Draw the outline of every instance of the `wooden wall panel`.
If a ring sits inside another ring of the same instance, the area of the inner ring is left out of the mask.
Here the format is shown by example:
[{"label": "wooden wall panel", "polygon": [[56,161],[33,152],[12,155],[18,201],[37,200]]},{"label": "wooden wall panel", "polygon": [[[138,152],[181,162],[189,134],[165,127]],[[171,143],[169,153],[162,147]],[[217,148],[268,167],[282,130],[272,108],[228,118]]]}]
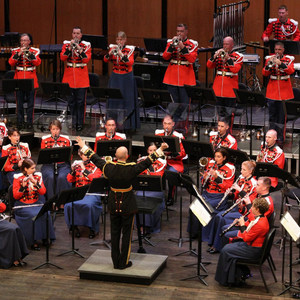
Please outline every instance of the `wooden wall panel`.
[{"label": "wooden wall panel", "polygon": [[0,0],[0,17],[1,15],[0,20],[0,34],[3,34],[5,29],[4,24],[4,0]]}]

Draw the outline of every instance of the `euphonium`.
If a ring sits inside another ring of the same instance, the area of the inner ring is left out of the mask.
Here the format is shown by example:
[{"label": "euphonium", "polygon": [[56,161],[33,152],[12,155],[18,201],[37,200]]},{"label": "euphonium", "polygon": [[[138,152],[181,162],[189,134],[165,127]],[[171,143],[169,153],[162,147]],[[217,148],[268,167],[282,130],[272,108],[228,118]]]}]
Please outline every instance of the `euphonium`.
[{"label": "euphonium", "polygon": [[106,162],[112,161],[112,156],[105,156],[104,159]]}]

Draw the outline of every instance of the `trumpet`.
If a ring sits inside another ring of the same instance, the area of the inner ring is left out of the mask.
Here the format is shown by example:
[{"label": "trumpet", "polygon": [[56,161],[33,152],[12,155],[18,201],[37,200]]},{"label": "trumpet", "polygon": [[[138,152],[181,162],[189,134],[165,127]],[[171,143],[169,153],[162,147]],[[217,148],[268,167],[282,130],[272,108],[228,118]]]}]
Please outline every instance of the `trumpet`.
[{"label": "trumpet", "polygon": [[227,54],[227,52],[226,51],[222,49],[219,53],[219,55],[223,60]]},{"label": "trumpet", "polygon": [[176,38],[175,36],[172,40],[172,45],[174,46],[178,46],[179,42],[180,44],[181,39],[178,35]]},{"label": "trumpet", "polygon": [[79,42],[77,39],[74,39],[74,42],[71,43],[71,46],[72,50],[76,50],[77,46]]},{"label": "trumpet", "polygon": [[112,49],[112,53],[114,56],[118,56],[119,54],[120,49],[121,51],[121,45],[119,44],[118,43],[117,47],[116,47]]},{"label": "trumpet", "polygon": [[[239,220],[235,220],[237,221],[232,222],[232,224],[221,233],[220,236],[221,237],[226,233],[237,224],[238,224]],[[249,215],[250,211],[249,211],[243,216],[245,217]]]}]

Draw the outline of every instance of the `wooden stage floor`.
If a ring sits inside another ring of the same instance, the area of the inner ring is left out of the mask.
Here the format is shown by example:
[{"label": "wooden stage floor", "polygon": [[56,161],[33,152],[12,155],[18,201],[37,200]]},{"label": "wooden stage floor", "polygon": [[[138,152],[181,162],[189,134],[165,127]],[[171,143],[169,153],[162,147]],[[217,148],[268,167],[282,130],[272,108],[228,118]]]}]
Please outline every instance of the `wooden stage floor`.
[{"label": "wooden stage floor", "polygon": [[[161,233],[152,235],[151,240],[157,247],[152,247],[144,243],[147,253],[164,255],[168,256],[167,266],[150,286],[143,286],[134,284],[116,283],[79,279],[78,269],[96,249],[108,249],[104,246],[91,246],[90,242],[103,239],[103,224],[101,224],[100,233],[94,240],[88,239],[88,229],[80,228],[83,236],[75,239],[75,246],[85,258],[81,258],[73,253],[57,258],[58,254],[71,249],[71,237],[66,226],[63,215],[57,215],[55,223],[56,237],[57,239],[50,249],[50,262],[62,267],[62,270],[49,266],[33,271],[32,269],[45,261],[45,250],[43,246],[40,252],[32,251],[25,259],[27,266],[20,268],[13,268],[6,270],[0,269],[1,286],[0,299],[139,299],[279,299],[292,297],[289,292],[279,298],[275,297],[282,291],[281,276],[281,253],[278,246],[273,245],[272,254],[277,268],[276,275],[279,283],[274,283],[271,273],[266,264],[263,270],[271,293],[266,293],[257,268],[252,270],[253,277],[247,280],[247,285],[240,288],[229,288],[220,286],[214,279],[218,254],[211,255],[206,252],[207,244],[203,243],[203,260],[212,262],[207,267],[208,275],[206,279],[208,286],[203,285],[198,279],[187,281],[180,281],[184,278],[196,275],[196,267],[186,268],[182,265],[196,263],[196,257],[189,255],[174,256],[188,249],[188,245],[186,241],[180,249],[176,243],[167,240],[171,237],[179,237],[179,203],[177,202],[169,213],[169,221],[166,220],[166,213],[163,212]],[[189,198],[186,192],[184,192],[183,203],[183,236],[188,237],[186,230]],[[275,201],[276,211],[280,209],[280,195],[276,194]],[[294,279],[298,279],[299,264],[293,268]],[[286,274],[284,278],[288,279],[287,261],[290,249],[286,249]],[[135,241],[132,245],[132,251],[136,252],[139,246]],[[298,256],[298,251],[294,245],[293,254],[295,260]],[[278,230],[275,240],[280,237],[280,230]],[[279,225],[278,213],[275,224]],[[108,227],[107,239],[110,236]],[[134,239],[136,236],[136,230],[134,230]],[[195,249],[198,243],[194,241]]]}]

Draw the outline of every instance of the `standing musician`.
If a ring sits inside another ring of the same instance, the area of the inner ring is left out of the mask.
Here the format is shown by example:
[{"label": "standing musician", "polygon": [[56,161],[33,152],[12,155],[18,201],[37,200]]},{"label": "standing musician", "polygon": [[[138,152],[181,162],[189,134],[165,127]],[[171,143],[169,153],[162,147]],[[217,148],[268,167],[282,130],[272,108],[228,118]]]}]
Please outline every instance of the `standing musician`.
[{"label": "standing musician", "polygon": [[[46,164],[42,166],[41,171],[43,175],[44,180],[47,191],[47,199],[49,199],[55,195],[60,193],[61,191],[66,190],[71,188],[71,184],[67,180],[67,176],[71,171],[70,164],[63,162],[59,163],[51,164]],[[41,145],[41,149],[46,149],[60,147],[68,147],[72,145],[71,141],[68,136],[60,134],[62,129],[62,126],[59,120],[53,120],[49,126],[50,134],[42,137]],[[56,191],[54,191],[54,173],[58,172],[57,173]]]},{"label": "standing musician", "polygon": [[228,132],[229,128],[229,124],[226,118],[220,118],[218,122],[218,132],[214,132],[216,131],[210,133],[210,142],[212,145],[214,150],[215,150],[221,147],[230,148],[236,150],[237,150],[237,142],[235,138]]},{"label": "standing musician", "polygon": [[[162,143],[161,147],[152,154],[147,157],[147,159],[137,164],[133,163],[126,163],[128,156],[128,150],[124,147],[119,147],[117,150],[115,155],[118,160],[116,163],[111,161],[106,161],[102,159],[89,148],[86,146],[84,141],[78,136],[76,140],[83,153],[99,168],[103,171],[104,175],[108,180],[110,185],[110,190],[108,200],[108,208],[110,212],[111,224],[111,240],[112,250],[111,254],[113,263],[115,269],[124,269],[132,266],[132,262],[129,260],[131,248],[131,237],[134,218],[134,215],[137,211],[137,207],[134,194],[132,188],[132,182],[142,171],[151,166],[151,165],[158,157],[163,155],[163,151],[169,146],[165,143]],[[121,231],[122,233],[122,245],[120,251],[120,241]]]},{"label": "standing musician", "polygon": [[14,175],[19,172],[21,166],[24,159],[27,158],[31,158],[31,153],[29,147],[30,146],[26,143],[20,142],[20,133],[18,129],[14,127],[9,129],[7,133],[10,143],[11,144],[5,145],[2,148],[2,157],[7,156],[8,156],[8,158],[5,165],[4,166],[3,170],[4,170],[8,180],[9,184],[12,184],[13,182]]},{"label": "standing musician", "polygon": [[[65,204],[64,209],[64,214],[67,225],[70,230],[75,230],[77,237],[80,237],[80,232],[78,226],[85,226],[89,228],[89,238],[91,239],[95,237],[95,233],[99,233],[99,220],[101,212],[102,212],[101,199],[100,195],[92,194],[87,193],[82,200],[76,201],[73,203],[74,213],[74,224],[72,229],[72,202]],[[75,160],[71,167],[72,171],[67,176],[67,180],[72,183],[75,183],[75,187],[79,187],[90,184],[94,178],[101,177],[101,172],[79,149],[78,153],[81,159],[82,160]]]},{"label": "standing musician", "polygon": [[138,102],[138,97],[137,88],[134,76],[132,69],[134,62],[134,54],[135,46],[126,45],[127,39],[125,32],[119,31],[116,38],[116,44],[111,44],[109,47],[109,52],[104,57],[104,62],[108,62],[111,61],[113,65],[113,71],[110,77],[109,82],[109,88],[115,88],[120,89],[123,97],[123,99],[109,99],[107,105],[108,103],[108,109],[118,109],[125,110],[126,114],[124,129],[135,129],[140,127],[140,122]]},{"label": "standing musician", "polygon": [[278,18],[271,18],[269,19],[269,23],[266,29],[263,33],[262,35],[262,39],[264,42],[268,42],[270,37],[273,32],[273,39],[278,40],[287,40],[300,41],[300,32],[298,28],[298,22],[292,19],[288,19],[288,9],[286,5],[280,5],[278,9]]},{"label": "standing musician", "polygon": [[[222,235],[223,235],[220,247],[222,248],[226,244],[236,239],[239,229],[238,225],[238,221],[240,217],[247,217],[251,221],[255,219],[255,217],[252,211],[252,196],[251,199],[246,198],[243,206],[239,209],[240,215],[236,217],[231,225],[227,224],[222,227]],[[261,177],[257,180],[257,184],[255,188],[257,195],[257,197],[266,199],[269,205],[269,209],[263,214],[268,220],[274,211],[274,203],[272,198],[269,193],[271,185],[271,179],[268,177]]]},{"label": "standing musician", "polygon": [[244,161],[241,166],[241,174],[236,181],[230,188],[226,190],[225,194],[220,202],[225,201],[227,197],[233,196],[233,205],[225,211],[231,211],[222,217],[224,211],[219,212],[212,220],[211,230],[208,237],[208,243],[209,247],[208,252],[212,254],[216,253],[220,251],[222,246],[221,243],[221,239],[220,235],[222,231],[222,227],[226,224],[230,224],[234,219],[238,218],[243,214],[245,214],[247,209],[244,209],[246,200],[248,200],[251,204],[258,194],[256,190],[257,180],[253,178],[253,174],[256,164],[254,161]]},{"label": "standing musician", "polygon": [[286,121],[286,119],[282,101],[285,100],[294,99],[294,95],[290,79],[290,75],[295,72],[294,65],[294,57],[289,55],[284,55],[284,44],[280,42],[277,42],[274,49],[275,53],[274,55],[268,56],[266,58],[265,66],[262,71],[262,73],[265,77],[269,76],[269,81],[267,87],[266,96],[268,103],[269,117],[270,129],[276,129],[278,136],[279,141],[283,142],[285,133],[283,128]]},{"label": "standing musician", "polygon": [[[44,197],[41,196],[47,192],[43,182],[41,173],[36,171],[36,164],[30,159],[26,159],[22,162],[21,169],[21,173],[15,174],[13,184],[13,196],[16,201],[14,205],[15,215],[16,222],[24,234],[27,244],[34,250],[40,251],[40,248],[37,242],[39,240],[43,240],[43,244],[48,243],[47,239],[47,232],[46,215],[38,219],[34,222],[32,219],[38,214],[44,202]],[[50,241],[55,240],[55,234],[52,225],[51,218],[49,218]],[[50,211],[46,213],[50,215]]]},{"label": "standing musician", "polygon": [[268,202],[263,198],[256,198],[253,202],[252,209],[255,219],[252,221],[245,222],[242,216],[239,220],[239,224],[241,229],[238,233],[238,237],[242,240],[239,242],[228,244],[221,250],[216,270],[215,279],[217,281],[224,286],[238,284],[246,279],[249,274],[249,270],[236,265],[238,259],[256,259],[262,254],[261,251],[265,238],[269,231],[269,225],[268,220],[264,215],[269,208]]},{"label": "standing musician", "polygon": [[188,29],[187,25],[182,23],[177,25],[176,34],[173,38],[168,40],[166,48],[163,54],[163,59],[170,61],[169,65],[166,71],[164,78],[163,83],[167,85],[168,90],[170,93],[174,102],[177,103],[182,103],[189,104],[189,98],[185,89],[184,85],[195,86],[196,84],[195,71],[194,73],[193,64],[197,58],[198,42],[188,38]]},{"label": "standing musician", "polygon": [[[261,144],[261,150],[259,153],[257,157],[257,162],[264,162],[274,164],[278,166],[279,168],[283,169],[284,167],[285,161],[285,157],[284,153],[280,147],[276,144],[277,138],[277,133],[273,128],[266,133],[266,143],[265,148],[263,141]],[[271,186],[275,189],[278,184],[278,178],[274,177],[270,177],[271,181]]]},{"label": "standing musician", "polygon": [[126,135],[122,133],[116,132],[116,123],[114,119],[107,119],[105,125],[105,132],[97,132],[96,135],[94,150],[97,154],[97,142],[101,140],[122,140],[126,139]]},{"label": "standing musician", "polygon": [[[182,139],[184,139],[184,136],[180,133],[174,130],[175,123],[173,120],[172,116],[168,115],[166,115],[163,120],[163,129],[158,129],[155,131],[155,135],[160,136],[170,136],[179,137],[180,151],[179,153],[173,153],[167,152],[165,153],[167,162],[167,166],[166,169],[170,171],[175,172],[183,173],[184,169],[183,163],[183,159],[186,155],[186,153],[182,144]],[[167,205],[173,205],[174,201],[174,196],[176,188],[175,186],[169,185],[169,189],[168,196]]]},{"label": "standing musician", "polygon": [[234,123],[230,119],[233,113],[233,108],[236,103],[236,97],[233,89],[238,89],[238,73],[242,67],[243,61],[243,56],[240,52],[233,51],[234,44],[234,40],[229,36],[224,38],[223,43],[223,47],[215,52],[214,56],[207,61],[207,68],[216,68],[216,76],[214,80],[213,87],[214,92],[217,97],[216,105],[217,105],[219,117],[227,117],[230,124]]},{"label": "standing musician", "polygon": [[34,103],[35,101],[36,90],[39,86],[35,68],[41,64],[41,60],[39,56],[40,50],[37,48],[30,47],[31,41],[29,34],[23,33],[20,38],[20,47],[12,49],[12,54],[8,62],[11,66],[16,67],[14,79],[33,79],[34,83],[34,90],[30,91],[24,91],[20,90],[16,92],[17,118],[18,128],[22,129],[24,121],[24,109],[23,104],[27,98],[27,128],[32,130],[33,126]]},{"label": "standing musician", "polygon": [[27,248],[25,239],[19,227],[15,224],[6,220],[5,217],[6,217],[4,213],[6,209],[6,205],[0,200],[0,267],[5,269],[9,268],[13,266],[18,267],[22,266],[26,264],[23,260],[29,253]]},{"label": "standing musician", "polygon": [[[145,214],[145,224],[143,224],[143,216],[142,214],[139,215],[140,219],[140,224],[142,224],[146,227],[146,233],[159,233],[161,228],[161,216],[163,211],[165,207],[165,198],[164,191],[137,191],[136,196],[143,196],[153,198],[157,198],[161,200],[161,204],[153,214]],[[146,175],[159,176],[163,177],[165,169],[167,165],[166,158],[162,157],[153,162],[154,163],[140,174],[142,175]],[[154,143],[151,143],[147,150],[148,155],[150,155],[158,149]],[[138,162],[145,160],[148,156],[143,156],[138,159]]]},{"label": "standing musician", "polygon": [[87,65],[91,58],[91,47],[90,43],[82,40],[82,31],[80,27],[74,27],[72,33],[72,40],[70,41],[65,40],[63,43],[63,47],[60,56],[61,61],[66,61],[66,63],[62,83],[68,83],[72,90],[72,94],[69,99],[69,105],[72,117],[72,129],[76,129],[78,131],[82,131],[85,117],[86,97],[87,89],[90,85]]}]

